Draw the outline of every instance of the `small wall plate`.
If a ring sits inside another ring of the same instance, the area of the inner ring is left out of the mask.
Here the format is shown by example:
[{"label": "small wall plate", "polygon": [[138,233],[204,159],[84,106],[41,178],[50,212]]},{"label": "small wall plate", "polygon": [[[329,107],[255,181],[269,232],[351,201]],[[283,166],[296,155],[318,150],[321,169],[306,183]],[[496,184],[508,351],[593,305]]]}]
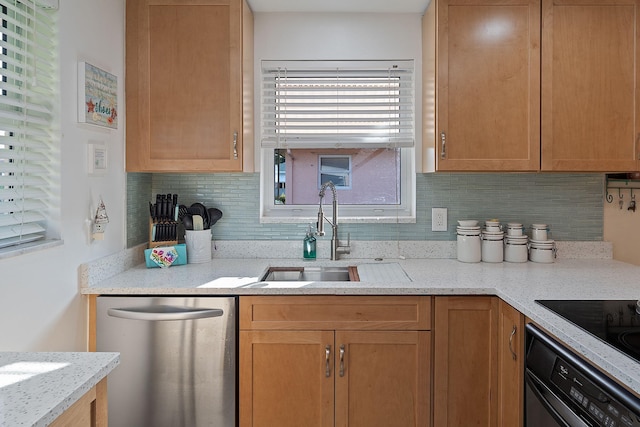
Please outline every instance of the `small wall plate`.
[{"label": "small wall plate", "polygon": [[106,146],[104,143],[90,142],[87,149],[88,156],[87,161],[87,170],[89,175],[102,175],[106,174],[108,165],[108,155]]}]

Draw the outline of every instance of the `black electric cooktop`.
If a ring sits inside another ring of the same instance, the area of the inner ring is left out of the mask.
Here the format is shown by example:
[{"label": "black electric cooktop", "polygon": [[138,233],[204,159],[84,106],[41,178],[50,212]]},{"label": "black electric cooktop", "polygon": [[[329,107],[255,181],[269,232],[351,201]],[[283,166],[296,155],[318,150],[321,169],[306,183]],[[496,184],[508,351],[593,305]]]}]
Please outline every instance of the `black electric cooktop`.
[{"label": "black electric cooktop", "polygon": [[639,362],[640,362],[640,314],[636,313],[636,300],[537,300],[536,302],[602,340]]}]

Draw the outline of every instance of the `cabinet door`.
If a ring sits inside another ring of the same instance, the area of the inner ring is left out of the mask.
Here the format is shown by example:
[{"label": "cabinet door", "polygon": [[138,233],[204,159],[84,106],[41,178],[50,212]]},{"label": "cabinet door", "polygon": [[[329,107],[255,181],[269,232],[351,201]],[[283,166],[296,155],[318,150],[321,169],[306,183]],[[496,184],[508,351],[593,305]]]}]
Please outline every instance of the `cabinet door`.
[{"label": "cabinet door", "polygon": [[336,331],[336,342],[335,380],[336,386],[336,427],[351,427],[393,427],[430,426],[429,398],[430,390],[430,331]]},{"label": "cabinet door", "polygon": [[127,0],[126,44],[127,171],[242,171],[242,34],[243,0]]},{"label": "cabinet door", "polygon": [[438,0],[437,5],[437,136],[437,169],[443,171],[516,171],[539,170],[540,164],[540,0]]},{"label": "cabinet door", "polygon": [[497,375],[498,299],[494,297],[473,296],[469,297],[435,297],[434,337],[434,397],[433,410],[435,426],[497,426]]},{"label": "cabinet door", "polygon": [[287,427],[312,426],[325,427],[334,426],[334,331],[240,331],[240,366],[239,377],[240,427]]},{"label": "cabinet door", "polygon": [[638,57],[640,42],[639,0],[543,0],[542,43],[542,169],[562,171],[621,171],[638,170],[638,150],[637,143],[640,119],[638,104],[640,97]]},{"label": "cabinet door", "polygon": [[498,426],[503,427],[522,427],[523,420],[524,361],[524,316],[507,303],[500,301],[498,326],[499,330],[498,347],[499,366],[498,371]]}]

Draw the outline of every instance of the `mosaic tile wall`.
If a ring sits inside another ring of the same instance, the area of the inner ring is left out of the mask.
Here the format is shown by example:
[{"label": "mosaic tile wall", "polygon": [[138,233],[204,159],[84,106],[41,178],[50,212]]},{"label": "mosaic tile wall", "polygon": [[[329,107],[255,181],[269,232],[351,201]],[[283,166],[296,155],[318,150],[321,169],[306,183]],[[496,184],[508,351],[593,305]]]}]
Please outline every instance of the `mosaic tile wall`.
[{"label": "mosaic tile wall", "polygon": [[[455,229],[457,219],[479,219],[499,218],[502,223],[519,222],[524,224],[543,223],[550,225],[552,238],[557,240],[598,241],[603,240],[603,198],[605,178],[603,174],[498,173],[437,173],[417,175],[417,220],[415,224],[341,224],[341,235],[350,231],[352,240],[456,240]],[[306,224],[259,224],[259,174],[230,173],[220,174],[155,174],[129,173],[127,177],[127,243],[129,247],[148,241],[148,204],[156,193],[178,193],[181,203],[188,205],[199,200],[208,207],[216,207],[223,211],[224,217],[213,227],[214,237],[223,240],[303,239]],[[448,207],[448,232],[431,232],[431,207]]]}]

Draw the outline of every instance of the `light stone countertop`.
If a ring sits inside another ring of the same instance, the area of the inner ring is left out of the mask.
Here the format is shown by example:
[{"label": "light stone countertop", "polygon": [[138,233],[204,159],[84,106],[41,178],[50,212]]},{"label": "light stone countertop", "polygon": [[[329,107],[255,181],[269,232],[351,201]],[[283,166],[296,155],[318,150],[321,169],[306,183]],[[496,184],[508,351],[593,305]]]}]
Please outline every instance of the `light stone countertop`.
[{"label": "light stone countertop", "polygon": [[[330,261],[324,258],[313,261],[304,261],[300,258],[282,258],[277,255],[296,253],[299,247],[296,241],[295,251],[288,252],[279,246],[269,252],[264,247],[258,248],[262,253],[274,253],[274,258],[249,258],[257,255],[249,250],[243,258],[240,251],[229,250],[238,258],[228,258],[214,253],[214,259],[208,263],[177,266],[166,269],[148,269],[142,264],[124,268],[121,273],[105,278],[89,266],[81,269],[81,293],[86,294],[150,295],[427,295],[497,295],[533,321],[626,386],[640,395],[640,364],[536,303],[536,299],[584,299],[633,300],[640,299],[640,267],[610,259],[610,252],[600,244],[578,243],[569,245],[574,251],[564,250],[554,264],[524,263],[486,263],[466,264],[450,258],[451,247],[447,244],[436,249],[434,254],[445,254],[445,259],[392,257],[397,245],[391,241],[382,261],[366,257]],[[359,266],[359,272],[368,271],[359,282],[257,282],[269,266],[303,266],[307,265]],[[386,263],[399,265],[406,274],[391,279],[377,280],[374,266]],[[104,272],[105,263],[97,263]],[[366,255],[378,255],[372,252]]]},{"label": "light stone countertop", "polygon": [[29,352],[0,352],[0,426],[12,427],[25,426],[45,426],[51,423],[112,371],[119,363],[119,353],[61,352],[51,353]]}]

